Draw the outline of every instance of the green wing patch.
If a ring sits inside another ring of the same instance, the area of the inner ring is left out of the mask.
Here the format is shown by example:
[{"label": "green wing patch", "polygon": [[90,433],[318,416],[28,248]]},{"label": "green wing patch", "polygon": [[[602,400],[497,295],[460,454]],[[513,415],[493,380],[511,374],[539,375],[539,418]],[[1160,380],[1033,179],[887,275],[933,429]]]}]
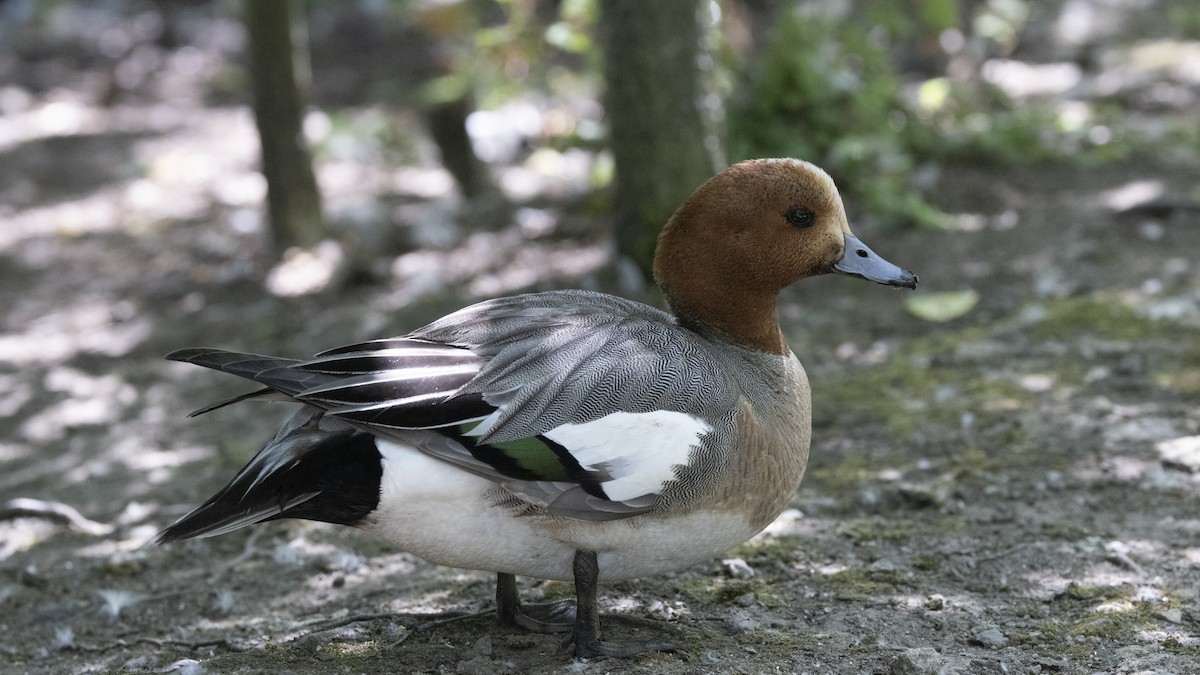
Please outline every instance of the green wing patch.
[{"label": "green wing patch", "polygon": [[599,483],[608,477],[603,473],[584,469],[564,446],[542,435],[498,443],[478,444],[477,437],[469,435],[483,420],[476,420],[445,428],[441,431],[462,443],[475,458],[488,464],[502,475],[520,480],[578,483],[588,493],[604,499],[608,499]]}]

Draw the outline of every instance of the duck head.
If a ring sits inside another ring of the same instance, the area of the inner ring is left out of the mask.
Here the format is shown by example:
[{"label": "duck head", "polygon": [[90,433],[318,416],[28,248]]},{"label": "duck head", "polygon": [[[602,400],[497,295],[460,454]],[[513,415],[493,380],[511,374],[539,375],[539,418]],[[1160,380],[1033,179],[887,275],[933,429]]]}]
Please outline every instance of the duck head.
[{"label": "duck head", "polygon": [[757,159],[737,163],[700,186],[671,217],[659,237],[654,264],[654,276],[682,324],[701,332],[714,330],[733,341],[755,349],[782,354],[788,353],[775,314],[777,293],[802,278],[835,272],[892,286],[916,288],[918,277],[879,256],[852,234],[839,193],[830,176],[812,163],[794,159]]}]

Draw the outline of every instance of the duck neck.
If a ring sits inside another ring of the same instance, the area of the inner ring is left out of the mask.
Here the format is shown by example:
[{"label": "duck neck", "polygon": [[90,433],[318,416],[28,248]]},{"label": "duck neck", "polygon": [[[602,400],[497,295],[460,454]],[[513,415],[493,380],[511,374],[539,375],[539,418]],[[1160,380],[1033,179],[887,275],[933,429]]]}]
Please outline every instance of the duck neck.
[{"label": "duck neck", "polygon": [[789,351],[776,315],[776,294],[723,293],[720,286],[708,286],[703,294],[680,296],[667,289],[667,298],[672,310],[684,327],[704,335],[716,334],[734,343],[748,348],[773,354],[786,355]]}]

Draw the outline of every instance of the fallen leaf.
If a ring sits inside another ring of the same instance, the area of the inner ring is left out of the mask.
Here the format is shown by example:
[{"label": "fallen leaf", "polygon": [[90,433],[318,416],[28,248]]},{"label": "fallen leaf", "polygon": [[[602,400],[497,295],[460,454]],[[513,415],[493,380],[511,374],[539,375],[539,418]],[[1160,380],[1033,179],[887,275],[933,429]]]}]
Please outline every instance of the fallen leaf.
[{"label": "fallen leaf", "polygon": [[905,302],[906,307],[911,314],[925,320],[937,322],[946,322],[962,316],[968,312],[976,305],[980,298],[979,294],[973,290],[960,291],[940,292],[909,296]]}]

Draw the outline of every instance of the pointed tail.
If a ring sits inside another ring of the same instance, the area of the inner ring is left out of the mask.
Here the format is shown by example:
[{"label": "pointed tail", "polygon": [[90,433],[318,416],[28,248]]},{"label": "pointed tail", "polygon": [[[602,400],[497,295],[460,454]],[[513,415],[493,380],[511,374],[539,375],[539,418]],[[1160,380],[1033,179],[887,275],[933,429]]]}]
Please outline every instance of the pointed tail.
[{"label": "pointed tail", "polygon": [[328,425],[322,430],[320,410],[307,406],[221,490],[206,502],[157,535],[151,543],[167,543],[195,537],[215,536],[255,523],[282,518],[299,518],[355,526],[378,506],[383,462],[372,435],[341,425]]}]

